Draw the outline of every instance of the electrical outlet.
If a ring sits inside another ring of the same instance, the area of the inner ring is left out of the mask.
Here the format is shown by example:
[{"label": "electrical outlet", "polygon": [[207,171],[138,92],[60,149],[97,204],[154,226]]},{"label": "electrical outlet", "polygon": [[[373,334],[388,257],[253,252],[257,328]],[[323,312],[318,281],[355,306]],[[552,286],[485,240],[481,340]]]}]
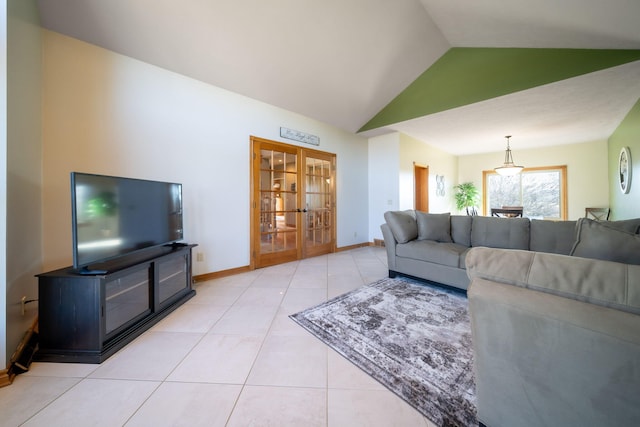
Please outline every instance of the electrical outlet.
[{"label": "electrical outlet", "polygon": [[203,262],[204,260],[204,254],[201,252],[197,252],[196,257],[196,261],[199,262]]}]

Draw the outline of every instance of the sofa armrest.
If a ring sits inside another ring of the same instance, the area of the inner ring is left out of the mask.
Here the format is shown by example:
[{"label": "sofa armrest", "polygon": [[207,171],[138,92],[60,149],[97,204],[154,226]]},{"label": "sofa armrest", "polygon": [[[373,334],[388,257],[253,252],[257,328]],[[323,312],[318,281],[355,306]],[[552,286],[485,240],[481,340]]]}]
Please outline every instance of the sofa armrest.
[{"label": "sofa armrest", "polygon": [[634,425],[640,418],[640,333],[640,315],[562,297],[547,293],[482,278],[474,275],[468,291],[474,358],[478,419],[488,426],[573,426]]},{"label": "sofa armrest", "polygon": [[388,267],[389,270],[395,270],[396,266],[395,264],[396,250],[396,246],[397,242],[392,232],[388,225],[385,223],[380,226],[383,236],[387,253]]},{"label": "sofa armrest", "polygon": [[640,266],[564,255],[527,251],[498,249],[478,247],[470,249],[466,257],[467,273],[470,279],[480,278],[545,292],[564,297],[640,314]]}]

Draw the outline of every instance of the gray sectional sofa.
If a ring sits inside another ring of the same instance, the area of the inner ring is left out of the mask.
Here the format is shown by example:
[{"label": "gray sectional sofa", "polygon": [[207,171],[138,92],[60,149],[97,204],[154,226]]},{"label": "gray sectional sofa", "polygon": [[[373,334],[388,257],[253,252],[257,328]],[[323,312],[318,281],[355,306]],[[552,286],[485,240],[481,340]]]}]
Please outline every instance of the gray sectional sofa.
[{"label": "gray sectional sofa", "polygon": [[526,218],[506,218],[441,214],[431,214],[419,211],[409,210],[405,211],[389,211],[384,214],[385,222],[381,227],[387,252],[389,274],[392,278],[398,273],[466,290],[470,281],[465,268],[465,258],[470,248],[480,246],[507,249],[515,249],[564,254],[570,254],[575,241],[576,221],[562,221],[530,220]]},{"label": "gray sectional sofa", "polygon": [[627,233],[619,244],[621,257],[634,256],[633,263],[615,262],[597,259],[537,252],[476,247],[470,250],[466,257],[467,270],[471,279],[468,295],[472,335],[478,418],[487,427],[579,426],[640,426],[640,264],[640,235]]},{"label": "gray sectional sofa", "polygon": [[[537,221],[518,218],[449,217],[449,234],[445,233],[448,213],[431,215],[410,211],[387,213],[382,227],[388,256],[390,275],[400,273],[467,289],[471,325],[478,420],[487,427],[579,426],[636,426],[640,420],[640,233],[640,219],[611,222],[597,222],[583,218],[574,222]],[[433,229],[438,222],[440,231]]]}]

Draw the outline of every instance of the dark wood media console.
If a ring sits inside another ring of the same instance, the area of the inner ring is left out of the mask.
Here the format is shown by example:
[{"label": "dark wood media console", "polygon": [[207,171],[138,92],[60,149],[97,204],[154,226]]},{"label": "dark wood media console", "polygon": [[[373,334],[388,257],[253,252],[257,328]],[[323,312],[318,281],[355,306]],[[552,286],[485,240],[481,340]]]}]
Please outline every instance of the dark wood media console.
[{"label": "dark wood media console", "polygon": [[101,363],[196,294],[192,287],[192,248],[197,245],[172,245],[148,250],[125,259],[93,266],[97,269],[106,270],[106,275],[82,275],[69,267],[38,275],[39,299],[39,349],[34,358],[40,361],[86,363]]}]

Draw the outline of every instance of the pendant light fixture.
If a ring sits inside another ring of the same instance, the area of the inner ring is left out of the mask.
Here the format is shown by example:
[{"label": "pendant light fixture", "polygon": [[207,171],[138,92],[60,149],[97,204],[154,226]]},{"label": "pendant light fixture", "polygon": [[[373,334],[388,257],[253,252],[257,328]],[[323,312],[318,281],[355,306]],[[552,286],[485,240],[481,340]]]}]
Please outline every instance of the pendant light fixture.
[{"label": "pendant light fixture", "polygon": [[510,176],[515,175],[521,172],[524,168],[524,166],[518,166],[514,164],[510,147],[510,141],[511,135],[505,137],[507,140],[507,148],[505,154],[504,163],[502,166],[495,168],[495,172],[503,176]]}]

